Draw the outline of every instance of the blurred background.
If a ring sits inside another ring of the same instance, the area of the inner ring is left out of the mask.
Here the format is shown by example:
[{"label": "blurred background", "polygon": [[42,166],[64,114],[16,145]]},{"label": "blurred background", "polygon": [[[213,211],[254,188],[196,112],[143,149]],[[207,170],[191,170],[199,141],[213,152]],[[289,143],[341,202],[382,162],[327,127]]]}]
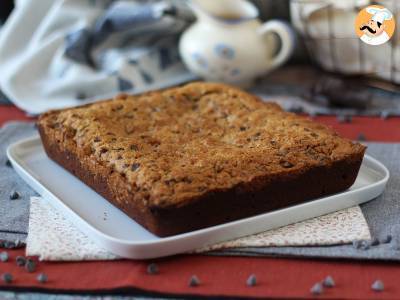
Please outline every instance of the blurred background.
[{"label": "blurred background", "polygon": [[[208,5],[207,0],[188,1],[178,0],[151,1],[139,0],[124,1],[96,0],[25,0],[17,1],[3,0],[0,10],[1,25],[0,36],[1,102],[13,103],[30,115],[35,115],[50,109],[78,105],[114,95],[120,92],[140,93],[147,90],[166,87],[198,79],[223,81],[241,86],[259,95],[266,101],[278,101],[286,110],[314,115],[323,114],[335,114],[344,120],[351,115],[378,115],[384,118],[400,114],[399,90],[400,74],[398,41],[399,37],[397,30],[389,43],[376,47],[364,44],[354,32],[354,20],[361,9],[369,5],[383,5],[392,11],[396,20],[400,4],[395,0],[370,1],[364,0],[251,0],[259,15],[258,26],[273,19],[274,25],[269,24],[263,41],[271,62],[280,51],[286,49],[286,58],[274,66],[261,70],[239,68],[249,62],[249,55],[257,56],[256,46],[245,49],[227,46],[229,40],[220,43],[214,47],[221,59],[217,61],[212,59],[208,49],[189,52],[200,39],[204,46],[217,37],[221,28],[217,22],[229,24],[231,30],[237,33],[232,45],[245,38],[250,41],[250,32],[233,19],[247,18],[246,13],[253,17],[251,7],[246,8],[238,2],[238,14],[233,16],[236,0],[223,3],[217,8]],[[202,37],[200,25],[215,26],[215,33]],[[197,19],[199,24],[196,33],[193,27]],[[197,13],[196,6],[201,8]]]}]

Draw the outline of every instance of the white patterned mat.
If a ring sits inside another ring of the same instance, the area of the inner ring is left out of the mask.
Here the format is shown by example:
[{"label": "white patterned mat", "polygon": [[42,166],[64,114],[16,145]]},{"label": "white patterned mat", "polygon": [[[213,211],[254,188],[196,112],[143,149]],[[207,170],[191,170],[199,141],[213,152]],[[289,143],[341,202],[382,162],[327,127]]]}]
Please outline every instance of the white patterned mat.
[{"label": "white patterned mat", "polygon": [[[350,243],[355,240],[367,240],[371,238],[367,223],[359,206],[350,208],[269,231],[224,242],[200,249],[194,252],[203,252],[211,250],[244,247],[293,246],[309,246],[343,244]],[[31,197],[29,228],[26,251],[26,255],[39,256],[39,260],[60,261],[103,260],[119,259],[119,257],[98,246],[45,201],[39,197]]]}]

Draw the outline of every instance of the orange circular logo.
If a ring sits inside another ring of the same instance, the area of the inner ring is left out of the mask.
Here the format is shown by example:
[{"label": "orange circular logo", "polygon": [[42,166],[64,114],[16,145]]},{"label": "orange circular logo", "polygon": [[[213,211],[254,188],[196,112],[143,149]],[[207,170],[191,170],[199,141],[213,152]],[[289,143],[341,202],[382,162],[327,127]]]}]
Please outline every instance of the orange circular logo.
[{"label": "orange circular logo", "polygon": [[394,16],[391,11],[383,6],[377,5],[372,5],[367,7],[360,11],[356,19],[355,24],[355,29],[356,33],[361,40],[365,43],[369,45],[380,45],[385,43],[390,40],[394,33],[395,29],[395,23]]}]

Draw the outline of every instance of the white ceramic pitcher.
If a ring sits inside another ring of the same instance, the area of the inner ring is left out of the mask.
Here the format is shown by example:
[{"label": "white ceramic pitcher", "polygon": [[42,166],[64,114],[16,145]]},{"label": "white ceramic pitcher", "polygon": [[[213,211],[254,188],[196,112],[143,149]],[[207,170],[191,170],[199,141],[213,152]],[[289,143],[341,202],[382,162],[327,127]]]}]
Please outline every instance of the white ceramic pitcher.
[{"label": "white ceramic pitcher", "polygon": [[[207,80],[224,82],[244,86],[249,85],[253,79],[274,69],[286,62],[292,53],[294,46],[294,34],[290,26],[284,22],[276,20],[271,20],[262,24],[258,18],[258,10],[253,4],[245,0],[194,0],[189,3],[197,17],[197,21],[182,34],[179,45],[180,54],[187,67],[194,73]],[[274,32],[281,42],[274,36]],[[280,50],[276,49],[280,43]]]}]

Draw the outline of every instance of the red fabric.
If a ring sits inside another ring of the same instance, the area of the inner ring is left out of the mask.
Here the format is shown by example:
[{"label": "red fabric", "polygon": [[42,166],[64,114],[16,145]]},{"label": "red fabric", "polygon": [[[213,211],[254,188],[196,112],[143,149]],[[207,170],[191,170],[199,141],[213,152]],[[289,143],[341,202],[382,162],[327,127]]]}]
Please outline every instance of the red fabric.
[{"label": "red fabric", "polygon": [[[63,263],[40,262],[35,273],[28,273],[22,268],[15,266],[15,256],[24,254],[22,249],[9,251],[11,257],[9,262],[0,264],[0,273],[11,272],[16,280],[11,284],[0,283],[0,289],[8,288],[13,289],[24,288],[47,289],[65,291],[112,291],[124,289],[136,289],[174,295],[242,296],[266,298],[289,298],[304,299],[312,297],[309,291],[313,284],[330,274],[335,280],[338,286],[328,290],[317,298],[342,299],[400,299],[400,286],[397,281],[400,276],[400,264],[396,263],[349,261],[263,258],[231,257],[214,257],[198,255],[181,255],[157,260],[161,274],[151,276],[146,273],[147,262],[139,261],[126,261]],[[368,140],[392,142],[400,142],[400,118],[391,118],[387,120],[363,117],[354,118],[352,123],[339,124],[334,117],[317,117],[317,121],[333,126],[339,133],[350,138],[356,138],[359,133],[363,133]],[[11,107],[0,107],[0,124],[9,119],[27,119],[24,114]],[[370,287],[375,279],[381,279],[385,285],[385,291],[381,293],[373,292]],[[188,280],[193,273],[199,277],[201,285],[197,287],[188,287]],[[49,276],[49,282],[45,284],[36,283],[36,275],[44,271]],[[256,287],[247,287],[245,283],[250,274],[255,274],[259,283]]]}]

